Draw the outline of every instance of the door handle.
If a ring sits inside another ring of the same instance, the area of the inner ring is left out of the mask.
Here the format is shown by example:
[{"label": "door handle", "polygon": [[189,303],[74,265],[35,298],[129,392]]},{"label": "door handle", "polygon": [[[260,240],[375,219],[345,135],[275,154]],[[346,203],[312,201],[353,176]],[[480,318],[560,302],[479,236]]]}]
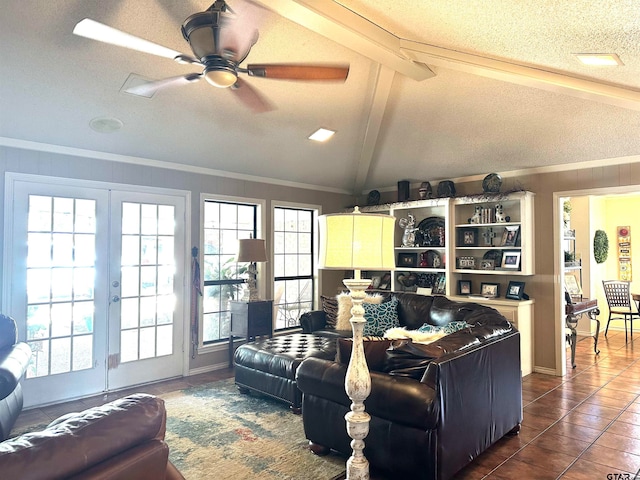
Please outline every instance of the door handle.
[{"label": "door handle", "polygon": [[120,297],[118,295],[114,295],[111,299],[113,303],[116,303],[120,301]]}]

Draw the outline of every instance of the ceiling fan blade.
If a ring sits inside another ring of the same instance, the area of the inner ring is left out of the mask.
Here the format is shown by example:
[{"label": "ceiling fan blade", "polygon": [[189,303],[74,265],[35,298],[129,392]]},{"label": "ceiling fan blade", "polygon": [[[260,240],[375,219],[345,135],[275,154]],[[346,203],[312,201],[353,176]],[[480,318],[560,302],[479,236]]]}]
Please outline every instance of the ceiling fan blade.
[{"label": "ceiling fan blade", "polygon": [[195,73],[149,82],[126,89],[124,92],[143,96],[150,96],[159,90],[169,87],[193,83],[199,80],[203,74]]},{"label": "ceiling fan blade", "polygon": [[93,20],[86,18],[76,24],[73,31],[75,35],[126,48],[167,58],[173,59],[182,63],[200,63],[197,59],[152,42],[121,31],[114,28]]},{"label": "ceiling fan blade", "polygon": [[262,113],[275,110],[274,106],[254,88],[246,82],[239,78],[237,81],[230,89],[242,103],[255,113]]},{"label": "ceiling fan blade", "polygon": [[247,66],[247,73],[251,76],[279,79],[310,81],[345,81],[349,72],[349,65],[339,65],[328,66],[318,65],[291,64],[253,64]]}]

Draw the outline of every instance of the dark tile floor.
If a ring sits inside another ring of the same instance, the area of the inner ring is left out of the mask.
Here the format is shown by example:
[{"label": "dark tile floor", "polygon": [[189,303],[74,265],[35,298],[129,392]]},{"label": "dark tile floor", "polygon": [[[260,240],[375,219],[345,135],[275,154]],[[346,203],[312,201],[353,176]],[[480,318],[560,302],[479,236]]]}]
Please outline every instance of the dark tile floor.
[{"label": "dark tile floor", "polygon": [[572,370],[567,350],[567,376],[557,377],[534,373],[523,378],[523,422],[519,435],[501,439],[458,474],[455,479],[588,479],[633,479],[640,468],[640,361],[640,353],[634,355],[634,342],[625,343],[624,332],[610,332],[607,339],[601,332],[598,346],[602,352],[595,356],[592,337],[580,337],[576,349],[576,368]]},{"label": "dark tile floor", "polygon": [[[607,339],[601,333],[599,345],[601,352],[597,357],[593,351],[593,339],[589,337],[579,338],[576,356],[577,369],[569,367],[565,378],[534,373],[523,378],[523,396],[524,418],[519,435],[501,439],[458,474],[455,479],[576,479],[632,479],[640,468],[640,361],[640,353],[635,357],[633,341],[625,344],[624,333],[610,332]],[[65,413],[81,410],[126,395],[128,390],[116,393],[24,411],[17,421],[16,428],[48,422]],[[232,376],[234,371],[226,369],[218,371],[131,389],[158,395]]]}]

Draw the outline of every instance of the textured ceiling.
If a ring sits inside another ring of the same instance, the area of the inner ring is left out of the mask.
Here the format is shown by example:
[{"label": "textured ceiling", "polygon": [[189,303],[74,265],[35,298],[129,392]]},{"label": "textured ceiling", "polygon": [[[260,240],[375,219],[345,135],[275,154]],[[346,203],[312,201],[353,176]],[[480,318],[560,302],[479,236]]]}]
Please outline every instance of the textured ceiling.
[{"label": "textured ceiling", "polygon": [[[151,81],[199,70],[166,59],[73,36],[73,25],[87,17],[187,54],[191,53],[178,28],[188,15],[207,8],[210,1],[130,0],[59,0],[55,2],[28,0],[3,3],[0,27],[0,144],[26,146],[31,142],[98,152],[128,161],[162,161],[285,182],[306,184],[339,191],[358,192],[393,186],[399,180],[435,180],[597,160],[612,160],[640,155],[640,6],[635,1],[447,0],[255,0],[270,10],[247,7],[259,16],[260,38],[249,55],[248,62],[350,63],[350,74],[345,84],[321,84],[244,77],[278,108],[260,115],[249,112],[228,92],[202,82],[159,91],[150,99],[132,96],[119,91],[132,73]],[[618,53],[625,66],[610,68],[588,68],[578,63],[572,53]],[[103,116],[117,117],[125,124],[121,131],[100,135],[89,128],[90,119]],[[334,138],[323,145],[305,138],[319,126],[338,130]],[[227,0],[232,7],[242,8],[241,0]]]}]

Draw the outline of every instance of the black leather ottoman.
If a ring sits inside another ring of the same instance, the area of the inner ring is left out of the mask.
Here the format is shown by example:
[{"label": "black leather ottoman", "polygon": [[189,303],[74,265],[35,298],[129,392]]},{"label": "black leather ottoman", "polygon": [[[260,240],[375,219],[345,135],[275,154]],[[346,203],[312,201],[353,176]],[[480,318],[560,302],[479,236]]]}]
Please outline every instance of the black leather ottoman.
[{"label": "black leather ottoman", "polygon": [[252,390],[265,394],[290,404],[292,411],[298,415],[301,411],[302,393],[297,387],[295,377],[297,368],[304,359],[311,357],[333,360],[336,354],[336,339],[318,336],[311,334],[295,333],[261,340],[241,345],[235,352],[234,356],[235,370],[235,382],[241,393],[247,393]]}]

